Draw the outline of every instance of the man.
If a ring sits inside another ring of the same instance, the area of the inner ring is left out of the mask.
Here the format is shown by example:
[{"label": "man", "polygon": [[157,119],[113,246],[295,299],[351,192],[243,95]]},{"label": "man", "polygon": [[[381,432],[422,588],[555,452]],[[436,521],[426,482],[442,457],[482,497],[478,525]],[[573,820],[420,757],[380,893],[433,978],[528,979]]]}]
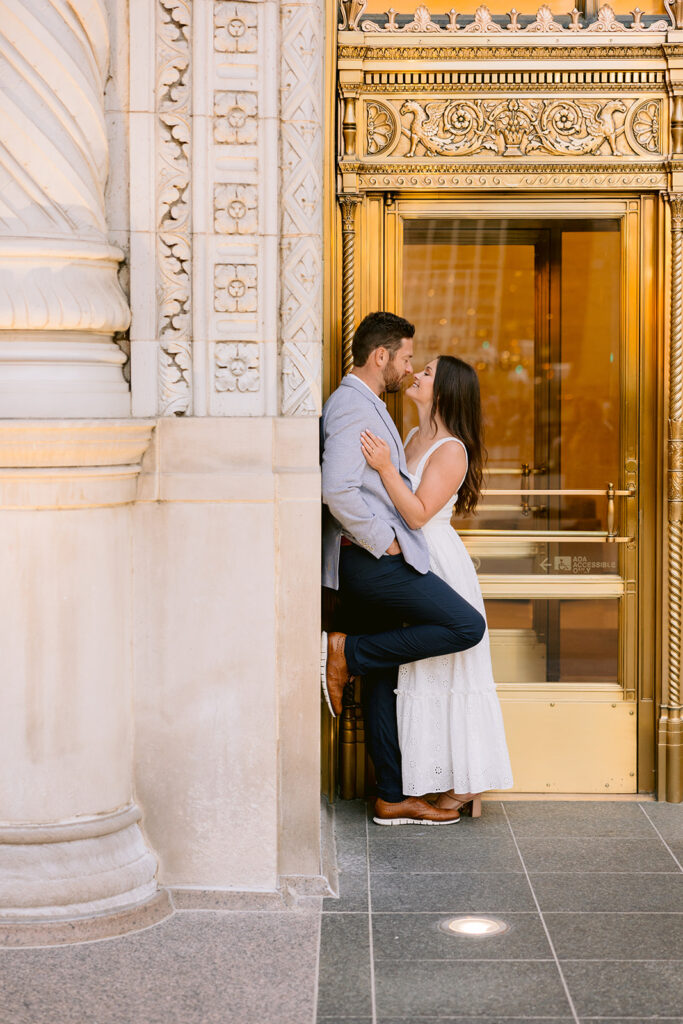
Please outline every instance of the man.
[{"label": "man", "polygon": [[480,643],[486,626],[481,615],[430,570],[427,544],[420,530],[409,529],[389,498],[378,474],[368,466],[360,448],[360,433],[367,428],[390,444],[392,460],[410,487],[402,441],[381,397],[383,391],[396,392],[412,371],[414,325],[387,311],[368,315],[357,328],[353,341],[354,368],[325,404],[322,417],[323,565],[323,585],[339,591],[351,632],[323,634],[321,677],[324,693],[333,714],[340,714],[344,687],[351,676],[363,676],[363,708],[368,746],[375,768],[378,794],[374,819],[378,824],[445,824],[458,821],[458,812],[438,809],[421,798],[403,796],[396,717],[396,688],[398,665],[463,650]]}]

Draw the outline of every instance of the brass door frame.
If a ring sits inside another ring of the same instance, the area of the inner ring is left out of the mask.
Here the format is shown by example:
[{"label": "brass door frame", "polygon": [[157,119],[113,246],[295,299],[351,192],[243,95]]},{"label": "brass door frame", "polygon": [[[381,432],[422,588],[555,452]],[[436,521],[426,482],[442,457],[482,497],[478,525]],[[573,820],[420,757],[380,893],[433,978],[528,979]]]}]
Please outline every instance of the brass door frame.
[{"label": "brass door frame", "polygon": [[[365,194],[354,207],[356,251],[354,265],[356,323],[371,309],[387,308],[400,312],[402,224],[409,217],[537,221],[603,219],[620,220],[622,236],[621,310],[624,345],[621,393],[622,438],[628,439],[629,449],[624,451],[624,474],[617,487],[627,489],[637,483],[639,455],[641,472],[637,503],[621,502],[618,525],[620,535],[637,537],[635,547],[621,546],[627,566],[621,606],[630,622],[622,631],[620,678],[625,683],[606,696],[616,704],[630,704],[627,713],[638,708],[638,792],[652,792],[654,787],[655,671],[658,646],[656,630],[657,575],[650,570],[657,565],[656,530],[658,436],[645,421],[645,408],[651,409],[653,396],[657,394],[658,359],[648,358],[657,351],[657,298],[652,292],[653,267],[643,256],[658,252],[658,204],[653,198],[632,193],[580,195],[569,192],[548,197],[535,193],[513,196],[440,193]],[[636,592],[637,568],[641,569],[641,601]],[[552,697],[553,688],[550,684],[540,696]],[[647,402],[638,423],[638,403]],[[594,579],[598,589],[607,581]]]},{"label": "brass door frame", "polygon": [[[409,193],[419,198],[459,195],[483,204],[489,198],[535,198],[552,210],[556,195],[574,199],[579,217],[595,199],[618,197],[640,212],[644,229],[640,238],[640,305],[629,312],[641,321],[638,386],[642,453],[652,451],[653,459],[641,458],[639,500],[641,514],[640,579],[653,581],[654,599],[641,603],[639,658],[640,697],[638,774],[643,791],[655,788],[652,722],[657,721],[656,788],[659,799],[683,800],[683,274],[683,49],[677,34],[660,21],[643,34],[636,25],[607,26],[584,21],[543,33],[540,23],[491,36],[479,15],[462,15],[455,28],[442,23],[365,26],[362,0],[332,0],[326,2],[324,396],[328,396],[340,380],[342,360],[362,311],[387,305],[374,269],[362,264],[342,242],[359,240],[370,229],[383,234],[382,205]],[[586,104],[599,108],[615,99],[622,103],[616,148],[598,139],[590,153],[576,155],[558,148],[552,119],[565,102],[576,117]],[[450,114],[460,105],[496,118],[495,148],[460,149],[454,120],[444,120],[431,149],[420,141],[417,107],[423,111],[435,99]],[[516,109],[533,119],[541,107],[548,111],[550,128],[538,127],[531,146],[512,135],[503,122]],[[323,731],[325,791],[335,793],[334,726],[326,718]],[[650,119],[652,134],[637,134],[643,129],[642,112]],[[337,199],[347,208],[346,233]],[[348,307],[344,334],[341,313],[343,298]],[[637,297],[627,294],[626,302],[637,305]]]}]

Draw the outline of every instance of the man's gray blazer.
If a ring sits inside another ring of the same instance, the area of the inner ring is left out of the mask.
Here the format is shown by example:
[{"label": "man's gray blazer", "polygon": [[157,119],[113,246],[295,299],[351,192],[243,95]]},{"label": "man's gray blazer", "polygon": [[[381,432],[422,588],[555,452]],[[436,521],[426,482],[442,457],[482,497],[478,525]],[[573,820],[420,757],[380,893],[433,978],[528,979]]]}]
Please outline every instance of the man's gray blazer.
[{"label": "man's gray blazer", "polygon": [[403,444],[383,401],[355,376],[351,374],[346,376],[325,404],[322,415],[322,438],[323,556],[322,585],[334,589],[339,587],[339,559],[342,530],[358,545],[380,558],[397,538],[405,560],[421,574],[429,571],[429,555],[426,542],[420,530],[410,529],[392,503],[377,472],[369,467],[362,453],[360,442],[361,431],[368,429],[389,443],[392,461],[398,468],[407,485],[411,487],[406,465]]}]

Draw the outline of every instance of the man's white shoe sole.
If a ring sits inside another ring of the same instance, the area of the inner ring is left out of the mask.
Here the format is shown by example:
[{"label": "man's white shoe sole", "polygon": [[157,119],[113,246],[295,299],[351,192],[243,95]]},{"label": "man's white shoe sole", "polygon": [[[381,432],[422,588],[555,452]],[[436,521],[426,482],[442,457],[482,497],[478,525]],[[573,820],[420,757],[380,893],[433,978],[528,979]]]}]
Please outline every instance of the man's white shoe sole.
[{"label": "man's white shoe sole", "polygon": [[443,821],[435,821],[420,819],[406,818],[384,819],[373,817],[374,823],[385,826],[406,825],[431,826],[437,826],[454,824],[459,822],[461,818]]},{"label": "man's white shoe sole", "polygon": [[321,674],[321,683],[322,691],[329,709],[330,713],[333,718],[337,717],[332,705],[327,685],[326,673],[328,654],[328,634],[324,630],[321,634],[321,654],[320,658]]}]

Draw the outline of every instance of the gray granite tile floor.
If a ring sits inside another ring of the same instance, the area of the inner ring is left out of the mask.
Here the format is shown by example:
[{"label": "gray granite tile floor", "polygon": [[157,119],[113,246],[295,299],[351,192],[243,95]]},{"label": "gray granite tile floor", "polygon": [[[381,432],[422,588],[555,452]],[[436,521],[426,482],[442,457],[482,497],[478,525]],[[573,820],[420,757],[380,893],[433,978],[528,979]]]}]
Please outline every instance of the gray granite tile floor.
[{"label": "gray granite tile floor", "polygon": [[[646,1021],[683,1022],[683,805],[588,800],[485,802],[481,819],[466,818],[449,829],[418,827],[381,828],[374,825],[360,801],[336,804],[341,898],[324,900],[317,1024],[474,1024],[480,1022],[507,1024],[642,1024]],[[492,937],[469,937],[444,931],[444,923],[454,916],[479,914],[504,921],[507,931]],[[352,917],[357,923],[352,927],[341,920]]]},{"label": "gray granite tile floor", "polygon": [[229,1024],[300,1024],[315,1020],[315,977],[319,946],[319,914],[291,911],[271,912],[182,911],[152,928],[118,938],[71,946],[0,951],[0,1024]]},{"label": "gray granite tile floor", "polygon": [[[447,829],[374,826],[362,801],[336,803],[334,810],[340,895],[281,910],[220,900],[212,909],[182,909],[156,926],[123,937],[64,947],[0,950],[0,1024],[438,1024],[599,1024],[683,1023],[683,805],[590,801],[486,802],[481,819],[467,819]],[[443,929],[452,916],[490,915],[507,925],[501,935],[470,937]]]}]

